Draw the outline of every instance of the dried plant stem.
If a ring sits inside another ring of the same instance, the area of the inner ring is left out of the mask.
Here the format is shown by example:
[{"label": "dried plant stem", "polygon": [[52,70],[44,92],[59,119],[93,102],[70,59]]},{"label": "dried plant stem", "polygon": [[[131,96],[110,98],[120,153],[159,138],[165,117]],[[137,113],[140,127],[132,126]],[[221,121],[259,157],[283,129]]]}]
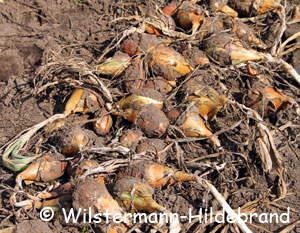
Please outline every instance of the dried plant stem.
[{"label": "dried plant stem", "polygon": [[214,186],[206,180],[196,177],[197,178],[197,182],[203,186],[206,189],[212,192],[212,193],[216,199],[229,216],[232,221],[234,221],[241,230],[242,232],[247,233],[252,233],[252,232],[247,226],[245,223],[239,216],[229,205],[226,201]]},{"label": "dried plant stem", "polygon": [[[0,233],[13,233],[15,228],[15,226],[10,226],[12,227],[7,227],[0,230]],[[0,0],[0,3],[4,3],[3,0]]]},{"label": "dried plant stem", "polygon": [[277,56],[277,57],[281,55],[284,48],[287,44],[298,37],[300,37],[300,31],[296,33],[284,41],[278,49],[276,54]]},{"label": "dried plant stem", "polygon": [[10,169],[14,171],[19,171],[25,169],[28,165],[30,163],[39,156],[30,157],[18,155],[18,152],[22,149],[23,149],[25,145],[36,132],[48,124],[50,124],[54,121],[60,119],[66,118],[66,114],[56,114],[45,120],[25,130],[18,135],[2,147],[1,149],[5,147],[6,149],[3,154],[2,157],[2,161],[3,165]]},{"label": "dried plant stem", "polygon": [[265,172],[270,173],[271,171],[275,171],[279,178],[278,186],[279,188],[279,200],[285,197],[287,193],[287,185],[284,180],[284,176],[285,170],[282,158],[277,149],[271,132],[268,128],[263,122],[262,118],[257,112],[252,109],[245,106],[234,101],[229,101],[233,104],[238,106],[246,112],[247,116],[257,120],[257,126],[259,130],[260,136],[257,141],[260,147],[259,154],[263,162]]},{"label": "dried plant stem", "polygon": [[[276,54],[277,47],[281,40],[281,38],[286,29],[286,18],[285,7],[280,4],[279,3],[278,8],[280,8],[281,9],[280,14],[278,14],[280,18],[281,24],[281,26],[277,36],[275,40],[274,46],[273,46],[271,50],[271,54],[275,56]],[[284,2],[286,3],[286,1]],[[286,4],[284,5],[286,6]]]},{"label": "dried plant stem", "polygon": [[300,219],[298,220],[293,223],[289,225],[279,232],[280,233],[286,233],[290,232],[294,229],[296,225],[300,223]]},{"label": "dried plant stem", "polygon": [[274,63],[279,65],[292,76],[295,80],[300,86],[300,76],[294,68],[289,64],[282,59],[280,58],[276,58],[274,57],[270,54],[263,54],[266,61],[269,62]]},{"label": "dried plant stem", "polygon": [[110,92],[103,82],[93,73],[89,69],[88,74],[90,78],[94,83],[99,85],[99,87],[103,94],[107,99],[108,101],[112,103],[113,101],[113,99],[110,93]]},{"label": "dried plant stem", "polygon": [[41,67],[37,74],[44,77],[40,82],[36,84],[36,93],[43,91],[47,86],[56,85],[61,84],[61,80],[56,81],[52,81],[52,82],[41,87],[38,87],[48,78],[51,73],[53,74],[59,72],[66,71],[70,71],[77,72],[82,77],[86,76],[89,82],[84,82],[82,78],[80,80],[76,80],[73,78],[65,78],[64,81],[78,85],[88,84],[89,85],[93,84],[96,88],[100,90],[108,102],[112,103],[113,101],[112,97],[109,90],[101,80],[92,72],[90,68],[87,64],[83,59],[73,58],[65,58],[60,56],[52,51],[53,56],[51,56],[51,62],[49,62],[45,65]]},{"label": "dried plant stem", "polygon": [[129,161],[125,159],[113,159],[102,163],[96,167],[89,169],[81,176],[79,177],[83,179],[89,175],[95,174],[98,173],[104,173],[113,172],[120,167],[125,166],[127,166]]},{"label": "dried plant stem", "polygon": [[281,53],[281,56],[283,56],[292,52],[295,50],[300,48],[300,43],[298,42],[299,43],[295,43],[293,46]]},{"label": "dried plant stem", "polygon": [[111,47],[107,47],[103,54],[97,59],[97,62],[101,62],[105,55],[111,51],[115,48],[127,37],[132,34],[136,32],[140,33],[144,32],[144,29],[141,29],[133,27],[129,29],[125,31],[124,30],[122,37]]},{"label": "dried plant stem", "polygon": [[116,147],[105,147],[89,148],[85,148],[80,151],[82,152],[86,151],[91,152],[93,152],[101,154],[105,154],[109,152],[118,152],[124,155],[128,154],[130,151],[130,149],[126,147],[122,146],[118,146]]},{"label": "dried plant stem", "polygon": [[10,144],[6,146],[9,147],[13,144],[18,140],[21,139],[22,141],[21,146],[20,144],[20,149],[22,149],[23,145],[27,142],[28,142],[31,137],[40,129],[49,124],[55,121],[55,120],[62,119],[66,117],[67,116],[63,113],[64,114],[56,114],[45,120],[25,130],[20,134],[23,136],[16,136],[10,143]]},{"label": "dried plant stem", "polygon": [[300,19],[295,19],[297,20],[293,20],[289,22],[287,22],[287,25],[296,24],[294,23],[299,23],[300,21]]}]

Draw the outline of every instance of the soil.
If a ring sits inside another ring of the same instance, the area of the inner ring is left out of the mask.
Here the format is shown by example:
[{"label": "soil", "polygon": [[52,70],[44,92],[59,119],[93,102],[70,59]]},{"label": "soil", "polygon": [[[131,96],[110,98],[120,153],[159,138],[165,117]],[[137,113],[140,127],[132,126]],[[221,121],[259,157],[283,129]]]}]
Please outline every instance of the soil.
[{"label": "soil", "polygon": [[[225,198],[232,208],[237,208],[247,204],[254,204],[256,213],[285,213],[289,207],[291,224],[299,220],[300,200],[300,118],[291,104],[288,108],[263,117],[264,122],[273,134],[275,145],[283,159],[284,179],[287,185],[287,195],[282,199],[273,202],[280,194],[280,179],[274,172],[268,173],[264,171],[264,165],[259,155],[259,145],[257,140],[260,136],[256,121],[234,105],[228,103],[207,123],[213,132],[218,134],[223,150],[219,150],[208,140],[195,140],[177,136],[182,134],[176,125],[171,122],[166,130],[168,122],[164,114],[175,107],[179,109],[186,109],[188,104],[184,101],[188,91],[192,91],[193,82],[187,87],[183,84],[198,74],[206,77],[201,81],[217,90],[219,94],[229,95],[241,104],[260,75],[266,77],[277,91],[291,97],[299,104],[300,100],[299,84],[278,66],[266,62],[252,63],[259,75],[250,75],[246,66],[227,66],[230,62],[229,57],[216,55],[209,57],[211,64],[197,65],[193,54],[202,54],[207,43],[207,48],[214,47],[214,41],[207,38],[205,44],[199,40],[205,35],[201,35],[195,39],[171,40],[170,47],[180,53],[187,45],[192,46],[185,54],[186,62],[190,60],[194,69],[192,76],[178,74],[170,67],[165,67],[160,64],[154,69],[145,70],[145,82],[160,76],[176,75],[176,88],[166,95],[163,111],[148,105],[140,114],[140,125],[134,125],[119,116],[113,116],[113,125],[111,131],[103,137],[98,136],[92,131],[94,117],[99,116],[95,110],[85,114],[79,113],[68,117],[64,128],[53,133],[44,133],[40,131],[32,137],[24,150],[20,154],[30,156],[46,153],[64,153],[56,136],[64,137],[74,125],[81,127],[88,137],[87,147],[99,147],[115,145],[132,146],[129,154],[123,154],[115,151],[107,153],[86,151],[68,157],[72,162],[93,159],[100,163],[119,159],[126,160],[126,166],[133,160],[141,158],[162,163],[170,167],[192,173],[197,171],[210,181]],[[57,113],[62,113],[66,102],[76,87],[92,88],[105,101],[109,102],[109,98],[94,81],[87,78],[87,73],[100,63],[111,57],[122,48],[122,43],[117,43],[125,30],[141,25],[140,14],[149,18],[157,5],[161,10],[167,3],[162,0],[140,1],[123,0],[119,1],[61,0],[26,0],[22,1],[0,0],[0,118],[0,153],[3,154],[6,143],[25,130]],[[48,182],[38,182],[24,186],[22,191],[15,189],[17,172],[13,172],[1,165],[0,170],[0,230],[14,227],[16,232],[103,232],[106,226],[100,224],[66,223],[58,213],[50,222],[41,222],[39,209],[26,210],[13,205],[13,196],[17,195],[17,201],[27,200],[30,195],[59,186],[72,180],[66,173],[59,179]],[[169,210],[183,216],[191,209],[192,214],[196,215],[199,209],[212,207],[214,211],[222,208],[211,193],[197,182],[184,182],[154,190],[153,199]],[[275,38],[274,33],[279,22],[278,15],[270,12],[255,22],[247,22],[270,48]],[[124,76],[110,77],[104,74],[95,76],[108,88],[114,102],[123,98],[130,89],[127,85],[124,89]],[[170,40],[167,36],[142,36],[134,34],[132,41],[143,41],[138,49],[133,50],[147,54],[142,58],[143,66],[153,48]],[[288,223],[260,223],[256,220],[250,227],[253,232],[279,232],[289,225]],[[206,226],[197,222],[191,224],[186,220],[181,221],[182,232],[211,232],[219,224],[210,224]],[[292,65],[300,74],[300,48],[283,55],[283,59]],[[299,31],[300,23],[288,25],[282,37],[282,42]],[[140,133],[139,137],[133,142],[119,143],[121,138],[130,130]],[[115,182],[116,170],[104,173],[109,193]],[[294,5],[300,5],[300,0],[288,1],[286,9],[287,20],[290,21]],[[217,232],[237,232],[233,225],[223,224]],[[140,228],[142,232],[150,232],[154,227],[150,224],[141,224]],[[146,154],[141,148],[136,149],[140,143],[148,142]],[[209,34],[217,33],[221,27],[218,23],[218,27],[210,28]],[[156,138],[150,141],[139,131],[141,127],[146,135]],[[300,232],[300,223],[288,232]],[[299,37],[289,43],[288,46],[299,42]],[[163,143],[169,147],[160,153]],[[175,31],[190,33],[179,27]],[[288,122],[289,126],[276,131]],[[234,7],[239,2],[229,1]],[[83,191],[88,191],[88,187],[81,187]],[[220,44],[224,42],[224,37],[219,40]],[[149,92],[138,90],[142,94]],[[154,142],[160,139],[162,143]]]},{"label": "soil", "polygon": [[39,233],[41,232],[46,233],[51,233],[53,232],[49,227],[47,224],[40,220],[26,220],[22,222],[18,224],[17,223],[15,230],[12,232],[17,233],[25,233],[29,232],[36,233],[34,232]]},{"label": "soil", "polygon": [[162,140],[158,139],[146,139],[142,141],[141,141],[136,150],[137,153],[145,153],[149,152],[154,154],[157,155],[159,161],[165,161],[167,154],[166,152],[162,152],[166,146],[166,145]]}]

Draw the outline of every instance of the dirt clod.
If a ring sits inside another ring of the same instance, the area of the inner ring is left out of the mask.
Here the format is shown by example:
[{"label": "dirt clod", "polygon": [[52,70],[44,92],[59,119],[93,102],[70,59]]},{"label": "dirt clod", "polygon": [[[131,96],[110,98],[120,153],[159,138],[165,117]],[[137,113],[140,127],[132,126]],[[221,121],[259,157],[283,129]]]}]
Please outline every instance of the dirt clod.
[{"label": "dirt clod", "polygon": [[0,81],[6,81],[11,78],[12,75],[14,75],[18,76],[22,74],[24,69],[23,63],[23,59],[22,57],[17,50],[14,50],[11,49],[1,52],[0,57],[1,68],[0,69]]}]

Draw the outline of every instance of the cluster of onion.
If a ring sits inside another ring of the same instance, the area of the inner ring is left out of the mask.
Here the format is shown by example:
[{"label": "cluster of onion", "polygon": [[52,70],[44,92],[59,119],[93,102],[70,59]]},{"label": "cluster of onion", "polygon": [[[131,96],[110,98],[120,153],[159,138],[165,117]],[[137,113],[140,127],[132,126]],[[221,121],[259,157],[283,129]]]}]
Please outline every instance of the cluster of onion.
[{"label": "cluster of onion", "polygon": [[[162,10],[170,22],[175,18],[177,23],[185,30],[192,30],[193,36],[199,30],[197,37],[203,40],[202,44],[204,52],[196,48],[192,56],[186,49],[182,54],[170,46],[170,41],[157,37],[162,31],[149,24],[145,31],[155,35],[143,34],[135,34],[123,42],[122,48],[123,52],[118,51],[110,58],[95,67],[94,72],[100,74],[115,77],[122,77],[124,88],[130,94],[116,103],[111,114],[106,108],[103,99],[90,89],[76,89],[66,103],[65,112],[67,116],[76,113],[85,114],[89,112],[98,113],[97,118],[93,124],[94,131],[101,136],[108,134],[113,125],[112,115],[121,116],[132,124],[137,125],[148,138],[160,138],[165,134],[170,123],[177,124],[186,137],[208,137],[217,147],[221,147],[219,140],[213,133],[208,124],[225,105],[227,101],[226,97],[204,83],[204,75],[195,76],[184,84],[186,95],[185,102],[192,106],[187,109],[181,109],[177,107],[164,114],[164,107],[165,95],[169,93],[180,79],[186,76],[195,70],[195,65],[204,65],[210,63],[206,54],[218,61],[220,65],[237,64],[246,62],[263,60],[265,56],[253,49],[245,47],[241,41],[245,41],[261,49],[266,49],[266,46],[247,25],[236,17],[243,15],[254,15],[263,13],[272,9],[277,9],[279,4],[277,0],[253,1],[210,0],[210,7],[212,11],[225,13],[232,18],[229,23],[234,35],[224,32],[218,33],[224,29],[224,21],[214,17],[205,17],[205,11],[198,5],[189,1],[178,2],[174,0]],[[95,212],[103,212],[107,210],[111,213],[122,215],[122,208],[140,212],[163,212],[167,210],[152,199],[152,195],[155,188],[183,181],[195,181],[194,176],[165,166],[147,161],[143,161],[118,172],[116,182],[113,188],[113,197],[106,188],[103,177],[85,179],[76,181],[75,185],[70,183],[66,183],[50,193],[41,193],[38,200],[34,200],[35,208],[41,208],[48,206],[55,208],[61,207],[61,202],[72,205],[77,210],[92,207]],[[35,181],[48,181],[56,179],[62,176],[67,168],[70,177],[75,178],[82,174],[85,170],[98,165],[96,161],[91,160],[81,162],[77,167],[73,167],[64,160],[64,156],[60,154],[52,155],[46,154],[36,161],[16,177],[17,186],[22,187],[22,181],[29,183]],[[289,98],[274,90],[266,80],[262,78],[261,84],[254,87],[246,98],[247,105],[254,108],[265,106],[274,111],[286,108]],[[88,144],[88,136],[80,129],[72,129],[71,137],[62,141],[61,146],[63,155],[76,155],[80,149]],[[139,136],[135,133],[125,135],[120,142],[130,147]],[[125,232],[130,222],[124,219],[123,224],[113,226],[107,232]],[[51,126],[49,132],[59,129],[64,125],[64,121],[60,120]],[[149,150],[149,144],[140,144],[139,152]],[[146,78],[146,69],[156,76],[152,79]],[[250,75],[257,75],[254,70],[249,67],[248,71]],[[293,18],[299,18],[297,7]],[[212,35],[212,39],[205,39]]]}]

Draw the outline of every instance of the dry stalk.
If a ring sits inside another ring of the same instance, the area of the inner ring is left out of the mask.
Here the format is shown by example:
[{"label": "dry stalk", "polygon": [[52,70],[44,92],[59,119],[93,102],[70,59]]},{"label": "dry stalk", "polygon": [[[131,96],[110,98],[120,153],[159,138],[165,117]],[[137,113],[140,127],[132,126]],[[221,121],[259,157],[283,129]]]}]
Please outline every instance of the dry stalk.
[{"label": "dry stalk", "polygon": [[270,231],[261,226],[251,223],[248,223],[249,225],[260,230],[262,232],[269,233],[273,233],[273,231]]},{"label": "dry stalk", "polygon": [[238,106],[246,112],[247,116],[256,120],[258,129],[261,137],[256,140],[259,145],[259,154],[264,165],[263,166],[264,171],[268,173],[275,171],[279,178],[278,187],[279,185],[279,200],[285,197],[287,193],[287,186],[284,180],[284,176],[285,170],[282,158],[277,149],[271,132],[265,124],[263,124],[263,120],[261,116],[257,112],[252,109],[245,106],[234,101],[229,101],[233,104]]},{"label": "dry stalk", "polygon": [[298,42],[299,43],[295,43],[294,45],[283,52],[282,51],[281,56],[283,56],[292,52],[295,51],[295,50],[300,48],[300,43]]},{"label": "dry stalk", "polygon": [[126,147],[122,146],[119,146],[115,147],[104,147],[88,148],[84,148],[80,151],[83,152],[93,152],[101,154],[105,154],[109,152],[119,152],[121,154],[125,155],[129,153],[130,151],[130,149]]},{"label": "dry stalk", "polygon": [[38,157],[40,156],[37,156],[30,157],[18,155],[18,152],[26,146],[26,144],[35,133],[42,128],[47,125],[50,124],[56,120],[60,119],[64,119],[66,116],[66,114],[56,114],[51,117],[23,131],[3,146],[1,149],[6,148],[2,156],[2,164],[13,171],[19,171],[25,169],[28,165],[30,163]]},{"label": "dry stalk", "polygon": [[179,145],[178,142],[175,141],[176,157],[179,165],[181,169],[187,170],[186,167],[185,162],[184,155],[183,151]]},{"label": "dry stalk", "polygon": [[200,178],[196,176],[197,182],[202,185],[205,189],[211,192],[219,203],[229,216],[231,220],[235,222],[238,226],[242,232],[247,233],[252,233],[252,232],[247,226],[245,223],[239,216],[229,205],[226,201],[214,186],[206,180]]},{"label": "dry stalk", "polygon": [[119,167],[127,166],[129,161],[125,159],[113,159],[102,163],[96,167],[89,169],[82,175],[78,178],[85,178],[89,175],[100,173],[105,173],[112,172],[116,171]]},{"label": "dry stalk", "polygon": [[103,54],[97,59],[97,62],[103,61],[102,60],[107,53],[108,53],[115,48],[127,37],[132,34],[136,32],[139,33],[141,33],[145,31],[146,30],[142,29],[133,27],[129,29],[124,31],[122,36],[117,42],[117,43],[113,44],[115,45],[111,47],[107,47]]},{"label": "dry stalk", "polygon": [[272,63],[274,63],[280,65],[283,69],[284,70],[288,72],[298,83],[300,86],[300,76],[294,68],[289,64],[282,59],[280,58],[276,58],[274,57],[270,54],[263,54],[265,61]]},{"label": "dry stalk", "polygon": [[300,21],[300,19],[295,19],[297,20],[293,20],[289,22],[287,22],[287,25],[296,24],[294,23],[299,23]]},{"label": "dry stalk", "polygon": [[283,53],[281,52],[285,49],[284,48],[287,44],[295,39],[300,36],[300,31],[291,36],[283,42],[279,48],[277,49],[276,56],[278,57]]},{"label": "dry stalk", "polygon": [[[7,227],[0,230],[0,233],[13,233],[15,228],[15,226],[9,226],[11,227]],[[4,3],[2,1],[4,0],[0,0],[0,3]]]},{"label": "dry stalk", "polygon": [[289,225],[279,232],[280,233],[287,233],[292,231],[295,227],[297,225],[300,223],[300,219],[298,220],[293,223]]},{"label": "dry stalk", "polygon": [[[70,83],[74,82],[78,85],[89,84],[95,85],[95,87],[99,89],[107,100],[112,103],[113,101],[112,97],[109,90],[105,85],[91,70],[84,60],[76,58],[64,58],[52,52],[54,55],[47,59],[50,61],[45,65],[40,68],[36,76],[43,74],[43,79],[36,84],[36,94],[40,92],[46,88],[50,84],[46,84],[40,87],[41,83],[42,83],[52,74],[58,73],[66,70],[72,72],[70,71],[77,72],[80,76],[82,80],[84,76],[88,77],[89,82],[85,82],[81,80],[75,80],[72,78],[65,78],[64,82],[65,81]],[[52,84],[56,85],[62,82],[60,81],[56,82],[53,80],[51,80]]]},{"label": "dry stalk", "polygon": [[278,14],[280,18],[281,24],[277,37],[276,37],[274,45],[271,50],[271,54],[274,56],[276,55],[277,47],[281,40],[282,36],[286,29],[286,14],[285,10],[286,2],[285,0],[285,6],[283,6],[280,4],[278,4],[278,8],[280,8],[280,14]]}]

